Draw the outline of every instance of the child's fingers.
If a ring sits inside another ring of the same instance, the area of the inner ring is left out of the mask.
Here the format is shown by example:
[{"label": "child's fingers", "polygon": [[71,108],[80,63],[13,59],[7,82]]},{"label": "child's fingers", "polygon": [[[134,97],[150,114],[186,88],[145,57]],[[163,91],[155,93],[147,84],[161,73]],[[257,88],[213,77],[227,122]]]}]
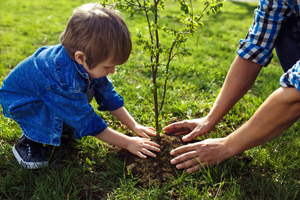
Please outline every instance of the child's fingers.
[{"label": "child's fingers", "polygon": [[154,131],[156,130],[152,127],[147,127],[147,128],[152,130]]},{"label": "child's fingers", "polygon": [[141,158],[146,159],[148,157],[144,155],[140,152],[136,152],[138,153],[136,155]]},{"label": "child's fingers", "polygon": [[159,147],[161,146],[157,144],[157,143],[149,141],[145,141],[145,144],[148,144],[152,146]]},{"label": "child's fingers", "polygon": [[136,134],[144,138],[149,138],[149,134],[151,136],[156,136],[156,132],[151,130],[149,132],[149,129],[145,129],[141,130],[138,134],[136,131]]},{"label": "child's fingers", "polygon": [[156,157],[156,154],[155,154],[151,152],[145,148],[143,148],[142,151],[142,153],[152,157]]},{"label": "child's fingers", "polygon": [[138,134],[138,135],[144,138],[148,139],[149,137],[147,134],[142,131]]},{"label": "child's fingers", "polygon": [[151,145],[145,144],[144,148],[145,148],[149,150],[159,152],[160,150],[160,149]]},{"label": "child's fingers", "polygon": [[143,131],[146,132],[148,135],[155,136],[157,135],[155,131],[152,127],[148,127]]}]

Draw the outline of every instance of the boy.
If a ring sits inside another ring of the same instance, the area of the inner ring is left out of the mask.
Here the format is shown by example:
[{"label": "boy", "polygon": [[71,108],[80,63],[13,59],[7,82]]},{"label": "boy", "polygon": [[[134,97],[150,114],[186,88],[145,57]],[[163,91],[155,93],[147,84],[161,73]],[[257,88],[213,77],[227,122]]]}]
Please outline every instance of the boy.
[{"label": "boy", "polygon": [[[62,44],[40,48],[32,55],[20,63],[8,76],[3,82],[0,92],[0,103],[3,109],[3,114],[7,117],[14,119],[22,129],[23,133],[13,148],[13,153],[20,164],[25,168],[32,169],[48,166],[48,161],[43,144],[59,146],[62,132],[69,127],[73,127],[75,138],[81,138],[88,135],[94,136],[98,139],[126,149],[142,158],[146,158],[146,154],[155,158],[156,155],[148,150],[159,152],[159,145],[150,141],[148,135],[155,136],[156,134],[153,128],[145,127],[138,124],[124,108],[123,98],[117,94],[111,82],[106,76],[115,72],[115,66],[126,62],[131,52],[132,44],[129,30],[124,20],[116,9],[109,7],[105,8],[95,3],[90,3],[78,7],[70,18],[66,28],[60,39]],[[107,125],[95,112],[89,102],[94,95],[101,111],[108,110],[119,120],[126,125],[135,133],[145,138],[127,136],[111,129]]]}]

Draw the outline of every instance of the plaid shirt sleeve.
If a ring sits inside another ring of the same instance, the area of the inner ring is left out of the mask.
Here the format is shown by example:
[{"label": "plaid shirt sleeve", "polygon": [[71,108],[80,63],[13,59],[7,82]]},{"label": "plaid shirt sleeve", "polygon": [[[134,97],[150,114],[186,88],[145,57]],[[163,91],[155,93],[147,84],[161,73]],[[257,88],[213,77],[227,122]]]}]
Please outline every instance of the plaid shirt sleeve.
[{"label": "plaid shirt sleeve", "polygon": [[251,26],[245,39],[241,39],[239,42],[240,45],[237,51],[237,54],[242,57],[264,66],[268,65],[272,59],[273,56],[272,51],[274,48],[275,42],[286,17],[290,16],[293,12],[289,5],[282,0],[260,0],[258,7],[254,10],[255,15]]},{"label": "plaid shirt sleeve", "polygon": [[300,93],[300,61],[298,61],[294,66],[281,76],[280,81],[280,85],[283,87],[295,87]]}]

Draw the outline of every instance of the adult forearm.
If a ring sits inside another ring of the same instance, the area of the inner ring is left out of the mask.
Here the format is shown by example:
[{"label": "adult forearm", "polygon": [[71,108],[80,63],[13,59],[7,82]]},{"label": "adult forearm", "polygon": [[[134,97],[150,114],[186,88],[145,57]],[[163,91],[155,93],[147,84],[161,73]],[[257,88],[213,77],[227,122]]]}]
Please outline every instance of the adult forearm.
[{"label": "adult forearm", "polygon": [[236,57],[230,68],[222,88],[208,116],[209,119],[212,123],[217,124],[232,108],[243,96],[250,88],[253,84],[259,73],[261,69],[261,65],[254,63],[253,62],[240,57],[241,56],[236,56]]},{"label": "adult forearm", "polygon": [[182,146],[171,151],[171,155],[180,155],[170,161],[172,164],[176,164],[176,169],[182,169],[189,167],[187,171],[190,172],[197,171],[200,167],[217,164],[248,149],[261,144],[279,135],[284,130],[291,126],[300,116],[300,92],[294,88],[281,88],[276,91],[264,102],[253,116],[243,126],[224,138],[207,139],[203,141]]},{"label": "adult forearm", "polygon": [[231,134],[226,138],[227,147],[231,155],[232,156],[244,151],[255,146],[257,146],[267,141],[268,141],[282,133],[285,129],[289,128],[293,123],[299,119],[300,115],[300,92],[293,88],[280,88],[273,93],[260,107],[248,122],[247,122],[240,128]]}]

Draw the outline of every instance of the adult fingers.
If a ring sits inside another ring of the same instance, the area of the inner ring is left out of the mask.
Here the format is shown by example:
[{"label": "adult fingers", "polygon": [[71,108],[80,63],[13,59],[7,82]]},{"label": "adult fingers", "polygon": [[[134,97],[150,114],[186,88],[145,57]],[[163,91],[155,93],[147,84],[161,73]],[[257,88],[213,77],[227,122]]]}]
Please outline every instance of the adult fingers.
[{"label": "adult fingers", "polygon": [[190,129],[180,129],[182,130],[174,131],[175,135],[183,135],[187,134],[191,132]]},{"label": "adult fingers", "polygon": [[199,164],[199,159],[192,156],[186,156],[184,157],[177,157],[176,159],[172,159],[171,162],[171,164],[176,164],[176,168],[179,169],[181,169],[189,167],[194,165]]},{"label": "adult fingers", "polygon": [[190,173],[194,172],[199,171],[199,168],[207,167],[207,162],[201,162],[201,164],[197,164],[187,169],[187,172]]},{"label": "adult fingers", "polygon": [[182,154],[188,152],[189,152],[195,149],[195,146],[193,146],[197,143],[193,144],[184,145],[172,150],[170,153],[171,155],[175,155]]},{"label": "adult fingers", "polygon": [[[207,166],[207,162],[205,161],[201,161],[200,159],[202,158],[193,156],[193,158],[187,159],[183,158],[181,161],[179,157],[179,162],[177,162],[178,160],[174,162],[173,163],[174,159],[172,161],[171,159],[171,164],[177,164],[176,165],[177,170],[178,169],[181,169],[188,168],[187,171],[188,172],[192,172],[197,171],[199,167],[202,168]],[[180,163],[178,164],[175,163]],[[184,162],[181,162],[182,161]]]},{"label": "adult fingers", "polygon": [[187,126],[185,122],[183,121],[179,121],[181,122],[176,122],[168,125],[162,129],[164,132],[172,132],[183,129],[187,129]]},{"label": "adult fingers", "polygon": [[195,138],[196,137],[200,135],[202,135],[200,131],[198,129],[194,129],[193,131],[183,137],[182,136],[182,140],[185,142],[188,142]]},{"label": "adult fingers", "polygon": [[197,159],[195,159],[196,153],[195,151],[190,151],[190,152],[183,154],[177,157],[172,159],[171,162],[171,164],[177,164],[179,165],[175,165],[180,168],[185,168],[192,165],[197,163]]}]

